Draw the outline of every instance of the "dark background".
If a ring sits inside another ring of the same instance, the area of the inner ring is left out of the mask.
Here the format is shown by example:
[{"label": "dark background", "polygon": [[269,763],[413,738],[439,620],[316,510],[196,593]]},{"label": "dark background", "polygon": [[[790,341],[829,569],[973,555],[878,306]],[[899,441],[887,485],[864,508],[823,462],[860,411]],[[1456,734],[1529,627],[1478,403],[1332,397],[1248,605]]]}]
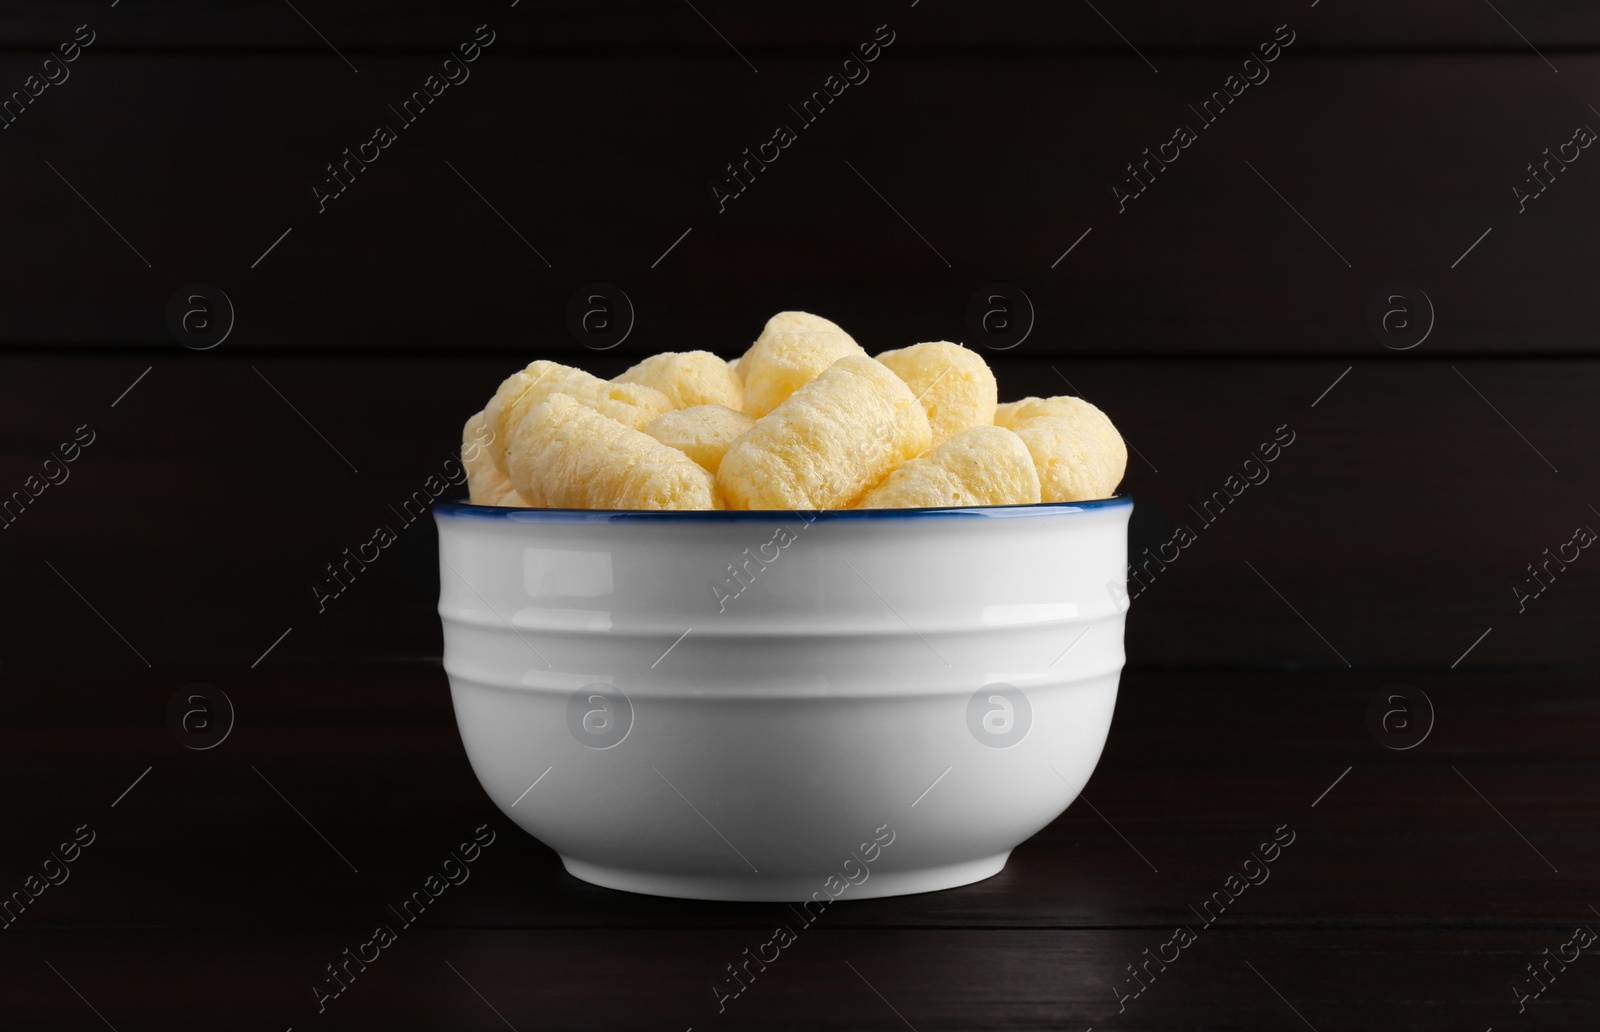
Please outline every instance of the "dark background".
[{"label": "dark background", "polygon": [[[0,135],[0,494],[18,490],[81,425],[95,442],[0,535],[4,893],[83,821],[102,838],[0,941],[0,1003],[41,1029],[114,1028],[475,1027],[522,1027],[879,1027],[954,1028],[1293,1028],[1561,1028],[1593,1027],[1600,962],[1581,960],[1521,1015],[1511,989],[1596,906],[1600,560],[1582,556],[1528,603],[1528,566],[1600,519],[1597,483],[1600,157],[1588,149],[1519,213],[1528,168],[1600,115],[1600,9],[1564,2],[1071,3],[331,3],[52,0],[0,10],[0,99],[86,24],[96,41]],[[980,887],[845,907],[730,1014],[715,1016],[705,985],[776,919],[771,909],[658,901],[585,887],[488,806],[460,752],[441,670],[434,530],[420,521],[321,613],[311,587],[456,450],[461,424],[510,370],[544,356],[610,375],[655,350],[706,348],[733,357],[784,307],[829,315],[873,351],[936,338],[984,347],[1006,398],[1078,392],[1108,411],[1129,440],[1134,554],[1188,524],[1199,539],[1133,603],[1119,721],[1089,794],[1108,819],[1077,805]],[[485,820],[501,832],[481,871],[322,1016],[305,985],[456,841]],[[1265,831],[1288,820],[1302,835],[1280,872],[1123,1015],[1110,991]],[[896,35],[869,71],[720,213],[713,186],[881,25]],[[484,23],[496,41],[321,214],[311,188]],[[1283,24],[1295,42],[1124,211],[1111,189]],[[163,724],[168,698],[194,680],[225,690],[240,713],[233,738],[205,753],[184,749]],[[1400,681],[1427,692],[1439,716],[1433,737],[1405,752],[1368,726],[1367,701]],[[568,326],[569,299],[592,282],[620,287],[637,313],[626,342],[597,352]],[[221,288],[235,312],[227,340],[205,351],[171,330],[168,301],[192,282]],[[1284,424],[1296,441],[1213,527],[1196,507]],[[993,283],[1035,312],[1028,338],[1010,349],[969,318],[969,300]],[[1425,341],[1372,323],[1390,296],[1432,327]],[[349,857],[340,865],[286,801]]]}]

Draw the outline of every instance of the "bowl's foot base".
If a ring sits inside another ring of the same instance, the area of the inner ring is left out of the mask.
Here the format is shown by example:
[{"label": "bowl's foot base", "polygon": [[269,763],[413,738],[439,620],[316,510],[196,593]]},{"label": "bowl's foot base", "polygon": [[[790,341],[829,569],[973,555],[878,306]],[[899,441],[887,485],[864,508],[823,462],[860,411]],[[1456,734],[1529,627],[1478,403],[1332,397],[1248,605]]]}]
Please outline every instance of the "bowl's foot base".
[{"label": "bowl's foot base", "polygon": [[[765,876],[755,872],[747,876],[703,876],[624,869],[585,862],[564,856],[560,857],[568,873],[591,884],[629,892],[679,898],[722,901],[801,902],[812,900],[815,892],[827,897],[828,873],[812,876]],[[943,866],[909,870],[870,870],[866,881],[848,885],[836,899],[847,900],[903,895],[948,889],[976,882],[999,874],[1009,857],[1009,851],[992,856]]]}]

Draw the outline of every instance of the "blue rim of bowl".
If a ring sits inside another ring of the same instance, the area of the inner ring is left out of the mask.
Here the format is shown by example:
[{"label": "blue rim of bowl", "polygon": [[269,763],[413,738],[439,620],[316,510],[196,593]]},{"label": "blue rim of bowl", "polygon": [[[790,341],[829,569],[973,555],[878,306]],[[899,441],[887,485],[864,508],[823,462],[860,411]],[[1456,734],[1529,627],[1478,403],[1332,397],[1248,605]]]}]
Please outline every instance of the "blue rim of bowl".
[{"label": "blue rim of bowl", "polygon": [[808,521],[869,520],[894,520],[959,517],[1011,518],[1091,512],[1133,506],[1132,498],[1124,493],[1105,499],[1071,502],[992,506],[920,508],[815,510],[607,510],[503,507],[474,505],[468,502],[442,499],[434,503],[434,514],[443,517],[466,517],[523,522],[591,523],[628,520],[695,522],[739,522],[809,517]]}]

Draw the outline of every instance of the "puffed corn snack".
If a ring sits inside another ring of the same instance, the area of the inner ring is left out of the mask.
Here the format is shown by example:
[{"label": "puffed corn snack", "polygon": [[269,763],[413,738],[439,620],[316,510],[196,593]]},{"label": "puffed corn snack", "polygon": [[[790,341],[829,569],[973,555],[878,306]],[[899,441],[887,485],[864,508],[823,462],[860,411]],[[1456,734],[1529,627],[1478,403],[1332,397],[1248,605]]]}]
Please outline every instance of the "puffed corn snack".
[{"label": "puffed corn snack", "polygon": [[610,381],[559,363],[540,359],[511,374],[463,428],[461,453],[471,503],[491,506],[596,509],[746,509],[781,510],[925,508],[1017,505],[1102,499],[1114,494],[1126,470],[1127,446],[1105,412],[1080,398],[1061,396],[999,404],[995,377],[980,354],[952,341],[932,341],[884,351],[873,358],[839,325],[810,313],[791,311],[772,316],[745,353],[728,361],[707,350],[653,354]]}]

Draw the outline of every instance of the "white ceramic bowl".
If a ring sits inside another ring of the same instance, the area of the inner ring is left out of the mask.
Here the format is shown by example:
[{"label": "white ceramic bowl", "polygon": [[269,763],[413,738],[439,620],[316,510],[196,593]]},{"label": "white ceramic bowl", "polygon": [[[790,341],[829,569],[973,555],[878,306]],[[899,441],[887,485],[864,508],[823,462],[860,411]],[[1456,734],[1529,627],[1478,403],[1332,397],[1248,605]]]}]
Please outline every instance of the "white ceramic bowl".
[{"label": "white ceramic bowl", "polygon": [[558,853],[570,874],[598,885],[644,893],[701,899],[798,901],[884,896],[954,887],[999,873],[1013,848],[1063,812],[1091,776],[1109,729],[1124,652],[1126,533],[1132,502],[1121,497],[1098,502],[964,509],[779,512],[610,512],[506,509],[439,503],[444,658],[460,732],[475,773],[497,807]]}]

